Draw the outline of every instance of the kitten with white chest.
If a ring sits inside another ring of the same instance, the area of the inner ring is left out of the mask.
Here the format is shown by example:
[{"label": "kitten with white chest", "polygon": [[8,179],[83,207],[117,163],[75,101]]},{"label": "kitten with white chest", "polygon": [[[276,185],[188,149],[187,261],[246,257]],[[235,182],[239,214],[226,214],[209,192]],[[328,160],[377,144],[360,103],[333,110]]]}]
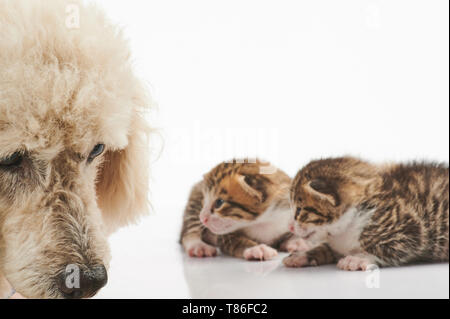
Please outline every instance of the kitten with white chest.
[{"label": "kitten with white chest", "polygon": [[345,270],[366,270],[372,263],[381,266],[397,266],[417,262],[441,262],[449,260],[449,165],[426,163],[399,164],[378,166],[350,157],[319,160],[311,162],[297,174],[291,187],[291,205],[295,215],[290,228],[301,237],[315,243],[309,251],[295,253],[284,259],[284,264],[289,267],[301,267],[337,263],[338,267]]},{"label": "kitten with white chest", "polygon": [[204,179],[193,187],[183,218],[183,224],[180,241],[188,254],[193,257],[209,257],[217,255],[217,247],[222,252],[228,255],[249,260],[268,260],[277,256],[277,249],[288,251],[293,251],[306,248],[306,244],[302,239],[287,232],[290,217],[289,196],[289,188],[291,180],[283,171],[274,169],[268,174],[264,174],[270,164],[258,161],[254,162],[236,161],[220,164],[204,176]]}]

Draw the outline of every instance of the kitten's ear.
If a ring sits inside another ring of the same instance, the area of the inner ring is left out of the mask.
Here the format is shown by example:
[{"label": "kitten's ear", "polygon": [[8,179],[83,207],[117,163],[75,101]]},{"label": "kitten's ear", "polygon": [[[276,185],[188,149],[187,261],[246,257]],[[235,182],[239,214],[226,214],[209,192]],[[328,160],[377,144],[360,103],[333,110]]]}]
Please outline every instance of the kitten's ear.
[{"label": "kitten's ear", "polygon": [[309,192],[314,194],[327,201],[334,206],[338,206],[340,203],[340,199],[335,186],[333,183],[330,183],[322,179],[315,179],[308,183],[306,187]]},{"label": "kitten's ear", "polygon": [[251,176],[248,176],[240,175],[236,178],[238,183],[245,193],[254,198],[259,202],[263,202],[263,200],[264,196],[263,196],[262,192],[252,187]]}]

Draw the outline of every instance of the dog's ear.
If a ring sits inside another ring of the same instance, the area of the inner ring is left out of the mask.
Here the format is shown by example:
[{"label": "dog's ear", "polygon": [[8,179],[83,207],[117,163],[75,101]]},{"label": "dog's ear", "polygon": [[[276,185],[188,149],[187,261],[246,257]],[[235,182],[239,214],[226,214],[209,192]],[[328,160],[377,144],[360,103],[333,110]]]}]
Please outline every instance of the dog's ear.
[{"label": "dog's ear", "polygon": [[149,173],[149,145],[148,141],[150,131],[144,119],[136,115],[131,127],[128,139],[128,144],[123,150],[111,151],[106,152],[104,162],[100,172],[97,184],[97,192],[98,204],[102,212],[103,218],[108,232],[111,233],[120,227],[137,221],[141,215],[148,213],[149,209],[148,193]]}]

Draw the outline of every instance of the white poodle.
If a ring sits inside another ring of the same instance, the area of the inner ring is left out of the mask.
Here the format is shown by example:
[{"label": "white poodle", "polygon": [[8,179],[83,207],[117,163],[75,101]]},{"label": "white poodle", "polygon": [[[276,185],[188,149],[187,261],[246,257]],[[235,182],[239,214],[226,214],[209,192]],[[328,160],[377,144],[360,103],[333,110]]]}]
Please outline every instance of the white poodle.
[{"label": "white poodle", "polygon": [[0,0],[0,296],[8,297],[12,287],[27,298],[82,298],[91,297],[106,284],[109,259],[107,236],[120,226],[133,222],[148,210],[148,128],[142,116],[143,110],[150,106],[147,90],[132,72],[128,46],[119,30],[108,22],[100,11],[92,5],[86,6],[76,0]]}]

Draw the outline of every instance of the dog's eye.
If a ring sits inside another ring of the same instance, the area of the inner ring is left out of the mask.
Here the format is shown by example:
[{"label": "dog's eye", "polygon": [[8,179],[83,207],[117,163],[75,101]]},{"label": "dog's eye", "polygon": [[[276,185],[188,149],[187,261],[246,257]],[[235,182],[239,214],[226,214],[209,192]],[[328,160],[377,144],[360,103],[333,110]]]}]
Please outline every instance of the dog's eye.
[{"label": "dog's eye", "polygon": [[105,145],[103,144],[97,144],[94,148],[89,155],[88,159],[88,163],[92,162],[95,158],[99,156],[103,153],[105,149]]},{"label": "dog's eye", "polygon": [[11,167],[15,167],[19,166],[22,162],[23,158],[23,156],[20,152],[16,152],[10,156],[6,158],[0,159],[0,167],[10,168]]}]

